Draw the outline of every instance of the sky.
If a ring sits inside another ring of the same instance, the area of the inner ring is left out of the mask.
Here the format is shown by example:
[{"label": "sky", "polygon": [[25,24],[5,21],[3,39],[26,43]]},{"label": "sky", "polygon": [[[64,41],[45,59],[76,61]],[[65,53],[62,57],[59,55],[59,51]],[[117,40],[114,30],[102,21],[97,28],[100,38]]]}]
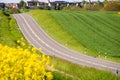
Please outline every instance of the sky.
[{"label": "sky", "polygon": [[[19,0],[0,0],[0,2],[9,3],[19,3],[21,1]],[[75,1],[76,2],[83,1],[81,0],[49,0],[51,1],[66,1],[71,2]],[[37,0],[43,2],[47,2],[48,0]],[[24,0],[25,2],[30,1],[32,0]],[[97,0],[90,0],[93,1],[99,1]],[[85,0],[87,1],[89,0]]]}]

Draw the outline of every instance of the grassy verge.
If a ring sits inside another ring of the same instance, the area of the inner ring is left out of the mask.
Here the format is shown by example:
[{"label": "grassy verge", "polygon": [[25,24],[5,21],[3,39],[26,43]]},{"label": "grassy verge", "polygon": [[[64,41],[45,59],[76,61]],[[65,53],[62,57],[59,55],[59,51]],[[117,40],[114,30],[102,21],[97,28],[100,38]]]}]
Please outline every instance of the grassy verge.
[{"label": "grassy verge", "polygon": [[59,72],[54,72],[53,75],[54,76],[53,80],[75,80],[72,78],[68,77],[63,74],[57,73]]},{"label": "grassy verge", "polygon": [[106,52],[107,54],[107,59],[110,60],[118,62],[120,62],[119,55],[120,57],[120,52],[119,47],[120,49],[119,40],[119,34],[120,30],[119,23],[119,18],[113,14],[117,13],[115,12],[77,12],[59,11],[43,11],[37,10],[35,11],[31,11],[30,13],[43,28],[50,36],[65,46],[71,49],[85,54],[90,55],[97,57],[99,57],[98,56],[100,52],[101,58],[103,58],[104,60],[105,54]]},{"label": "grassy verge", "polygon": [[13,47],[17,46],[16,41],[22,37],[22,35],[17,26],[16,22],[13,18],[13,16],[8,16],[4,15],[2,11],[0,11],[0,43],[1,43],[5,45],[7,45]]},{"label": "grassy verge", "polygon": [[64,72],[74,76],[74,80],[78,80],[78,78],[81,80],[120,80],[120,76],[116,76],[115,74],[105,71],[99,70],[93,68],[89,68],[85,66],[84,67],[82,66],[77,65],[64,60],[58,58],[52,57],[51,58],[51,62],[55,65],[55,69],[56,68],[59,70],[64,71]]}]

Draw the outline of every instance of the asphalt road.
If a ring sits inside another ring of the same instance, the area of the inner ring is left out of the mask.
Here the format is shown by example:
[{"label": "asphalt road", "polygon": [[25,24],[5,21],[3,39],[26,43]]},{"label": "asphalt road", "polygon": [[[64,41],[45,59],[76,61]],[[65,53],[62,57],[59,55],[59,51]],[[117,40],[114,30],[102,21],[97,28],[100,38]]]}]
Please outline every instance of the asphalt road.
[{"label": "asphalt road", "polygon": [[54,56],[59,58],[64,59],[71,62],[79,65],[91,67],[99,69],[111,71],[111,72],[116,73],[116,70],[118,70],[120,75],[120,63],[113,62],[92,57],[93,56],[89,56],[82,54],[78,53],[67,48],[66,48],[54,40],[49,36],[45,33],[45,32],[37,23],[30,15],[26,14],[15,14],[14,17],[16,20],[18,24],[19,28],[25,37],[32,45],[38,49],[41,47],[42,48],[43,48],[42,52],[47,54],[48,55]]}]

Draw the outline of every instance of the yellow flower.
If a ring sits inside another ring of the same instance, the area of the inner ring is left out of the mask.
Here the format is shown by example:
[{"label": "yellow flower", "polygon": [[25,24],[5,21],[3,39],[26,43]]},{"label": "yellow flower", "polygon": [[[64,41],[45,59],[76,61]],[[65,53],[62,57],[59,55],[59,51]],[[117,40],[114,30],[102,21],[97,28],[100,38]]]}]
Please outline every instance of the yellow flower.
[{"label": "yellow flower", "polygon": [[40,79],[44,80],[45,77],[43,76],[46,75],[47,79],[48,80],[52,80],[53,77],[51,72],[47,72],[46,68],[46,64],[47,65],[49,64],[50,66],[50,57],[49,57],[45,55],[41,56],[37,55],[36,50],[35,48],[32,48],[32,52],[33,50],[32,54],[28,49],[24,49],[20,47],[15,48],[11,48],[7,46],[4,46],[0,44],[0,80],[10,80],[8,79],[15,80],[32,80],[30,79],[37,80],[42,80]]},{"label": "yellow flower", "polygon": [[24,39],[22,36],[21,40],[23,41]]},{"label": "yellow flower", "polygon": [[17,40],[18,45],[20,42],[20,40]]},{"label": "yellow flower", "polygon": [[23,42],[20,44],[23,46],[25,46],[25,43]]},{"label": "yellow flower", "polygon": [[41,51],[44,49],[40,48],[38,49]]},{"label": "yellow flower", "polygon": [[46,74],[47,76],[47,80],[51,80],[53,78],[53,74],[52,76],[51,72],[47,72]]},{"label": "yellow flower", "polygon": [[46,65],[49,65],[50,63],[50,58],[51,57],[47,56],[47,60]]},{"label": "yellow flower", "polygon": [[34,52],[36,52],[36,48],[32,48],[32,52],[36,53]]},{"label": "yellow flower", "polygon": [[54,65],[51,65],[51,68],[53,72],[54,70]]},{"label": "yellow flower", "polygon": [[120,15],[120,12],[117,13]]}]

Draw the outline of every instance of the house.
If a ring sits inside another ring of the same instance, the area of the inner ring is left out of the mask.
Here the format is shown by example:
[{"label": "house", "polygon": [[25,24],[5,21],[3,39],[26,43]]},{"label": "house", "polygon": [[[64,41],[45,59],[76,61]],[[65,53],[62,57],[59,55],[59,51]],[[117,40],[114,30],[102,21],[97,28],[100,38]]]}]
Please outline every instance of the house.
[{"label": "house", "polygon": [[64,1],[56,1],[52,2],[54,6],[54,9],[59,10],[60,10],[64,7],[67,6],[68,2]]},{"label": "house", "polygon": [[34,6],[39,6],[39,2],[37,1],[27,1],[26,6],[30,8],[34,8]]},{"label": "house", "polygon": [[6,7],[8,7],[11,8],[9,7],[14,8],[18,8],[18,3],[8,3],[7,2]]},{"label": "house", "polygon": [[46,3],[44,2],[39,2],[38,1],[37,6],[41,8],[39,9],[45,9],[45,7]]},{"label": "house", "polygon": [[40,9],[44,9],[47,4],[48,3],[36,1],[27,1],[26,6],[31,9],[33,9],[35,7],[39,7]]}]

